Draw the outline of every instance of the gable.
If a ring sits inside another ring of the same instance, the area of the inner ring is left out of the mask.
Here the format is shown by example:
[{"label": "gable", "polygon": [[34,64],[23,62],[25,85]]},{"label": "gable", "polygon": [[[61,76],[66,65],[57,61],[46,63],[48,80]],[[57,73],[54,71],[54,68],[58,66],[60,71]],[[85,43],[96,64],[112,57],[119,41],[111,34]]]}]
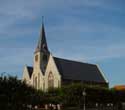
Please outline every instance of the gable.
[{"label": "gable", "polygon": [[26,81],[27,84],[31,83],[30,82],[31,77],[33,70],[33,68],[31,67],[25,66],[24,69],[23,74],[22,81]]},{"label": "gable", "polygon": [[75,80],[86,81],[98,82],[103,83],[107,83],[105,78],[104,78],[102,74],[97,66],[97,65],[85,63],[78,62],[64,59],[54,57],[55,62],[60,73],[61,74],[63,79]]},{"label": "gable", "polygon": [[[61,76],[55,63],[53,56],[50,54],[47,66],[45,73],[45,84],[46,90],[49,86],[50,88],[50,84],[51,85],[49,81],[51,80],[48,80],[52,78],[53,80],[51,83],[53,82],[52,86],[53,84],[53,87],[57,87],[56,88],[61,86]],[[51,77],[50,78],[50,76],[51,76]]]},{"label": "gable", "polygon": [[56,75],[60,75],[60,74],[54,60],[54,57],[50,54],[47,66],[45,74],[46,72],[46,74],[49,73],[51,71],[52,72]]},{"label": "gable", "polygon": [[27,66],[28,73],[30,78],[31,78],[33,71],[33,67],[31,67]]}]

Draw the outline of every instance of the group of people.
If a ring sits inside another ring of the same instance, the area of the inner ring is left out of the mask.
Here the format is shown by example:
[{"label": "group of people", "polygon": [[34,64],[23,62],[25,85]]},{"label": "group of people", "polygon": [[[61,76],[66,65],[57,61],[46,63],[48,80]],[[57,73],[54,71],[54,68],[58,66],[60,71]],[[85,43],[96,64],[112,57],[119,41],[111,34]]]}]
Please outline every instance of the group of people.
[{"label": "group of people", "polygon": [[35,105],[34,107],[31,105],[26,106],[30,109],[34,109],[39,110],[39,109],[48,110],[61,110],[62,106],[61,104],[53,104],[49,103],[51,104],[45,104],[44,107],[43,105],[41,109],[41,106]]},{"label": "group of people", "polygon": [[45,104],[45,110],[61,110],[61,106],[62,108],[61,104],[53,104],[49,103],[51,104]]}]

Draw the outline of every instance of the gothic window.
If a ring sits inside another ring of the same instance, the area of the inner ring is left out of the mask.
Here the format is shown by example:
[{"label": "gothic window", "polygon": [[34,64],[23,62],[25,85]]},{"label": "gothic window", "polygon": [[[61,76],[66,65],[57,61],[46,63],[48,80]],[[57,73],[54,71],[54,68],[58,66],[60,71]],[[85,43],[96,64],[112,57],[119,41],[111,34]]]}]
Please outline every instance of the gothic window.
[{"label": "gothic window", "polygon": [[35,87],[37,90],[37,77],[35,77]]},{"label": "gothic window", "polygon": [[40,73],[38,73],[38,88],[40,88]]},{"label": "gothic window", "polygon": [[37,63],[38,59],[38,55],[35,56],[35,60]]},{"label": "gothic window", "polygon": [[50,72],[48,76],[48,88],[54,88],[54,78],[52,72]]},{"label": "gothic window", "polygon": [[45,82],[43,80],[43,90],[45,90]]}]

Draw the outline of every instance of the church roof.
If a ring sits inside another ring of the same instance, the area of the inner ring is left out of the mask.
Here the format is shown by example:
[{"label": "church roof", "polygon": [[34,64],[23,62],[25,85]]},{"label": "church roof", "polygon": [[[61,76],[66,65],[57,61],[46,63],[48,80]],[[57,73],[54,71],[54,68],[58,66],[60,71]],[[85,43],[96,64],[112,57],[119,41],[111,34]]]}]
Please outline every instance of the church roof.
[{"label": "church roof", "polygon": [[88,81],[94,82],[107,83],[106,80],[103,75],[100,71],[97,65],[85,63],[74,61],[63,59],[54,57],[54,60],[59,71],[62,76],[63,79],[72,80]]},{"label": "church roof", "polygon": [[30,78],[31,78],[33,71],[33,67],[27,66],[28,73]]}]

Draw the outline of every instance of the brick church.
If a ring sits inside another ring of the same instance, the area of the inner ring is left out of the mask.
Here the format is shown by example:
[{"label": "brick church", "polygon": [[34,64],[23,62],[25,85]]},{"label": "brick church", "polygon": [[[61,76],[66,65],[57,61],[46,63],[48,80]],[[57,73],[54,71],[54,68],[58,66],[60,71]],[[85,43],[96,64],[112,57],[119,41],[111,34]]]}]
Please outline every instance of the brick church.
[{"label": "brick church", "polygon": [[41,29],[39,38],[37,46],[34,52],[33,65],[32,67],[26,66],[24,68],[22,79],[22,81],[24,81],[29,85],[30,85],[37,89],[41,89],[41,90],[45,91],[49,88],[57,88],[64,84],[69,84],[73,83],[78,82],[90,85],[95,85],[103,87],[108,87],[109,84],[108,81],[101,70],[98,65],[94,64],[87,63],[75,61],[70,60],[57,57],[53,56],[49,49],[47,45],[46,37],[45,32],[44,25],[42,22],[42,27]]}]

